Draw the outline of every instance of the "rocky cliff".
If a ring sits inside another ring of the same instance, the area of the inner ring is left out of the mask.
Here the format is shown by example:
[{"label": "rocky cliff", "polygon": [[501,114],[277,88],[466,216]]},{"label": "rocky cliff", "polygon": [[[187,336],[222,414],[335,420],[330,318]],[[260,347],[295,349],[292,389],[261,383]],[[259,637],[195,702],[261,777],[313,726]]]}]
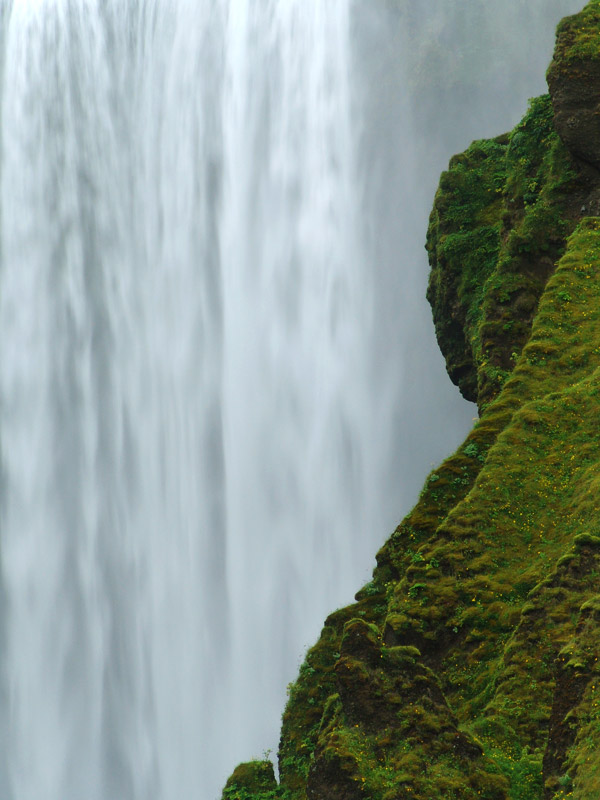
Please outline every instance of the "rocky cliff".
[{"label": "rocky cliff", "polygon": [[372,581],[358,592],[355,603],[332,614],[301,668],[284,713],[279,755],[279,784],[268,761],[238,766],[224,789],[223,800],[437,800],[482,798],[521,800],[600,797],[600,255],[600,0],[591,0],[581,13],[561,21],[548,80],[550,94],[533,100],[523,120],[508,135],[473,143],[466,152],[453,158],[436,194],[427,239],[431,270],[428,293],[439,343],[450,375],[465,397],[477,401],[481,416],[462,447],[427,478],[419,502],[379,552]]}]

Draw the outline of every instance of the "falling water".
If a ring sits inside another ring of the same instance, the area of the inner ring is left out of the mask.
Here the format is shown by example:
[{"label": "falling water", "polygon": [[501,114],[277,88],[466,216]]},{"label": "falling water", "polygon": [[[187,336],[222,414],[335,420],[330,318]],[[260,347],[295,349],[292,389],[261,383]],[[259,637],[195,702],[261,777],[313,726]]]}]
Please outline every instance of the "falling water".
[{"label": "falling water", "polygon": [[[0,0],[1,94],[0,380],[1,508],[0,661],[0,798],[8,800],[213,800],[233,763],[275,743],[285,684],[327,610],[346,601],[367,575],[374,551],[413,495],[426,467],[457,441],[472,413],[440,387],[440,359],[434,383],[407,384],[421,360],[436,360],[430,334],[421,332],[422,306],[412,307],[426,275],[415,247],[423,232],[422,176],[409,165],[426,160],[413,146],[408,83],[406,21],[390,3],[303,0]],[[410,437],[429,418],[419,453]],[[430,184],[442,164],[422,167]],[[435,0],[432,20],[444,16]]]}]

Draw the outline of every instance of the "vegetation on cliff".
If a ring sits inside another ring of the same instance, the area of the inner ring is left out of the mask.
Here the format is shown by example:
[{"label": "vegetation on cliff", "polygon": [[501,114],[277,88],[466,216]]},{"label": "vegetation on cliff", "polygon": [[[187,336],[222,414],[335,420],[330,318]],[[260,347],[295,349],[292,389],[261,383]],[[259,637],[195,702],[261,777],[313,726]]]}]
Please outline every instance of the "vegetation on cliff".
[{"label": "vegetation on cliff", "polygon": [[559,26],[555,56],[548,74],[550,95],[533,100],[523,121],[508,135],[475,143],[464,153],[453,158],[436,195],[426,244],[432,268],[428,295],[449,373],[465,396],[478,401],[481,416],[465,443],[427,479],[419,502],[378,553],[373,580],[356,595],[356,603],[331,615],[301,668],[284,713],[279,756],[279,784],[265,761],[239,766],[224,789],[224,800],[418,800],[487,798],[491,800],[590,800],[600,795],[600,514],[597,499],[600,488],[600,185],[600,127],[596,102],[600,60],[600,0],[594,0]]},{"label": "vegetation on cliff", "polygon": [[552,105],[549,96],[533,99],[525,117],[508,136],[473,143],[467,151],[451,160],[449,170],[442,175],[429,226],[427,244],[432,270],[428,290],[439,344],[445,356],[449,374],[467,399],[478,402],[480,409],[497,396],[528,336],[540,296],[578,216],[583,194],[571,157],[554,130]]}]

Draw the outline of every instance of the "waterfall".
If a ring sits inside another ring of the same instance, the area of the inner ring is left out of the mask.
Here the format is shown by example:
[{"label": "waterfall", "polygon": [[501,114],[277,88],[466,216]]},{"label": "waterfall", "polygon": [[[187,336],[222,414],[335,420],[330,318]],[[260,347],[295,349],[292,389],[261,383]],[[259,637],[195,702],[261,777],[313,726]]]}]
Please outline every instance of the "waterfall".
[{"label": "waterfall", "polygon": [[[367,581],[374,553],[415,495],[427,469],[461,439],[473,413],[447,384],[421,298],[427,274],[421,251],[427,204],[450,144],[496,131],[473,130],[464,119],[444,136],[415,130],[434,100],[435,71],[416,109],[412,100],[418,47],[443,46],[442,33],[457,21],[465,0],[448,11],[440,0],[427,2],[429,14],[381,0],[0,0],[1,153],[0,166],[0,798],[13,800],[214,800],[232,766],[275,745],[286,686],[326,614]],[[521,82],[538,91],[555,21],[581,3],[529,1],[507,0],[509,11],[534,15],[540,73]],[[523,98],[506,101],[517,115]]]}]

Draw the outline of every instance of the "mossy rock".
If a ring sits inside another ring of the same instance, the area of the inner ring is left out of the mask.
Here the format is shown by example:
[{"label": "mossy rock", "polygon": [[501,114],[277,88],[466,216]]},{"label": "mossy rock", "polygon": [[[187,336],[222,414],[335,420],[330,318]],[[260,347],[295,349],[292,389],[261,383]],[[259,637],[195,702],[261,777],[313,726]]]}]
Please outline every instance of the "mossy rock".
[{"label": "mossy rock", "polygon": [[451,159],[448,171],[441,176],[426,237],[431,270],[427,296],[432,308],[438,342],[444,355],[449,376],[467,399],[476,401],[481,409],[499,394],[529,336],[539,299],[581,211],[582,204],[590,203],[588,182],[577,172],[575,161],[556,133],[551,98],[547,95],[532,100],[527,114],[511,133],[497,139],[477,141],[462,155]]},{"label": "mossy rock", "polygon": [[238,766],[228,780],[222,794],[222,800],[276,800],[280,797],[277,783],[275,779],[273,764],[269,761],[252,761]]},{"label": "mossy rock", "polygon": [[472,798],[484,796],[505,800],[507,782],[484,756],[482,747],[466,733],[458,729],[457,720],[447,703],[436,674],[423,663],[416,648],[408,646],[387,647],[377,629],[361,620],[351,620],[345,625],[340,658],[336,665],[337,692],[327,703],[308,777],[306,790],[309,800],[359,799],[382,800],[407,797],[428,798],[435,792],[443,792],[442,796]]},{"label": "mossy rock", "polygon": [[[600,3],[596,0],[591,0],[582,12],[564,19],[558,27],[555,54],[547,76],[554,107],[556,128],[564,143],[578,160],[600,170],[600,98],[598,94],[598,86],[600,82]],[[596,198],[593,208],[587,210],[599,214]]]}]

